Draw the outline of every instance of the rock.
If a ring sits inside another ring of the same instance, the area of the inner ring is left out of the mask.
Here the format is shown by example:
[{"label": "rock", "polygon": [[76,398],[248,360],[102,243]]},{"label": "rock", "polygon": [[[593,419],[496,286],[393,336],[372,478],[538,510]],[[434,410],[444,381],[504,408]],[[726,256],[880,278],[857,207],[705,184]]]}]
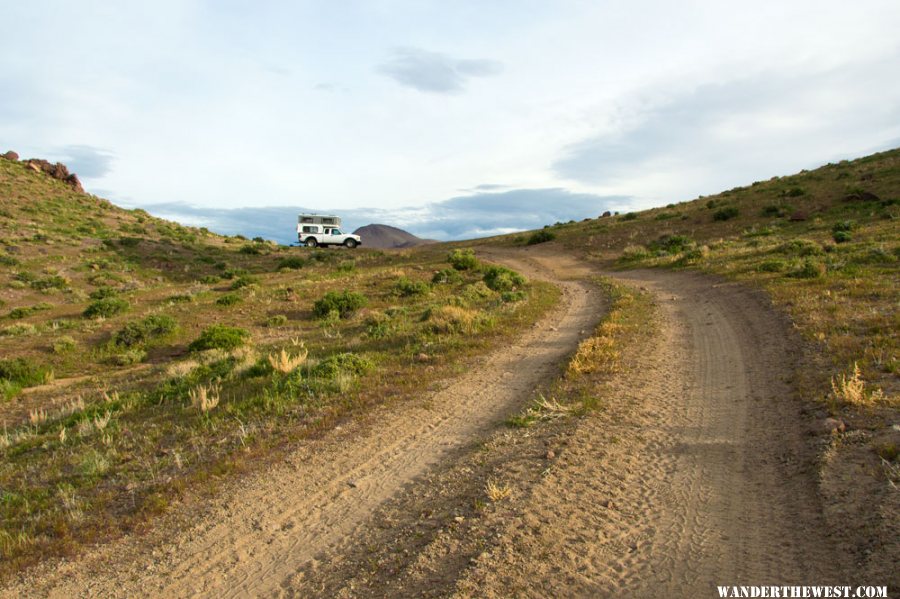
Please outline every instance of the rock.
[{"label": "rock", "polygon": [[10,150],[0,156],[1,157],[7,160],[14,161],[18,161],[19,159],[19,155],[15,152],[11,150]]},{"label": "rock", "polygon": [[464,516],[457,516],[453,518],[456,523],[460,523],[464,522],[465,518]]},{"label": "rock", "polygon": [[551,449],[547,451],[545,456],[547,460],[553,460],[556,456],[555,452]]},{"label": "rock", "polygon": [[873,193],[865,191],[861,191],[855,192],[849,194],[844,197],[844,201],[872,202],[880,200],[879,196]]},{"label": "rock", "polygon": [[790,215],[789,221],[796,222],[806,221],[808,218],[808,213],[802,210],[798,210]]},{"label": "rock", "polygon": [[58,162],[54,164],[42,159],[30,159],[25,162],[27,167],[37,172],[44,172],[52,177],[62,181],[73,187],[77,191],[83,193],[83,188],[78,178],[74,173],[70,173],[65,165]]},{"label": "rock", "polygon": [[427,362],[430,360],[430,356],[424,353],[420,353],[415,356],[415,360],[418,362]]},{"label": "rock", "polygon": [[823,432],[830,434],[836,434],[845,432],[846,428],[845,424],[842,420],[835,418],[828,417],[824,420],[822,424],[822,428]]},{"label": "rock", "polygon": [[609,211],[605,211],[601,216],[601,218],[611,217],[611,212]]}]

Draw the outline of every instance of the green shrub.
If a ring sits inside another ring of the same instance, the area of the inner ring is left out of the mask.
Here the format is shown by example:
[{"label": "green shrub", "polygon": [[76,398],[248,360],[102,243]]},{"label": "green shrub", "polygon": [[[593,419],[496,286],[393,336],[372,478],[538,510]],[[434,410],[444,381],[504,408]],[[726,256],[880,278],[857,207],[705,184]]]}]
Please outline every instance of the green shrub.
[{"label": "green shrub", "polygon": [[0,336],[8,336],[12,337],[32,335],[37,333],[37,329],[32,323],[20,323],[7,326],[0,330]]},{"label": "green shrub", "polygon": [[736,217],[739,215],[739,210],[733,206],[729,206],[720,209],[713,213],[713,221],[726,221]]},{"label": "green shrub", "polygon": [[15,396],[21,388],[44,384],[53,379],[53,373],[50,368],[36,364],[25,358],[20,357],[7,360],[0,360],[0,382],[3,388],[5,397],[9,398]]},{"label": "green shrub", "polygon": [[798,197],[806,194],[806,192],[803,188],[799,187],[792,187],[783,192],[783,195],[790,197]]},{"label": "green shrub", "polygon": [[402,277],[394,284],[394,291],[402,297],[406,297],[424,295],[430,292],[431,289],[429,284],[424,281],[414,281],[406,277]]},{"label": "green shrub", "polygon": [[206,284],[210,285],[215,284],[221,280],[220,276],[209,274],[211,275],[206,275],[200,278],[200,282]]},{"label": "green shrub", "polygon": [[97,318],[99,317],[108,318],[124,312],[129,309],[130,305],[126,300],[116,297],[109,297],[93,301],[83,313],[83,316],[89,318]]},{"label": "green shrub", "polygon": [[355,375],[360,375],[364,374],[373,368],[374,364],[368,359],[353,353],[338,353],[330,356],[321,361],[311,370],[311,374],[320,378],[331,379],[335,378],[338,374],[345,373]]},{"label": "green shrub", "polygon": [[333,311],[338,313],[339,317],[345,318],[368,303],[368,299],[362,293],[347,291],[340,292],[332,291],[327,293],[324,297],[318,300],[314,304],[313,311],[316,316],[320,318],[326,317]]},{"label": "green shrub", "polygon": [[161,314],[147,316],[141,320],[129,322],[113,336],[113,343],[118,346],[129,347],[143,344],[155,339],[160,338],[173,332],[177,329],[177,322],[172,316]]},{"label": "green shrub", "polygon": [[448,269],[443,269],[435,272],[432,278],[432,284],[451,284],[460,282],[462,278],[457,270],[450,268]]},{"label": "green shrub", "polygon": [[233,293],[228,293],[223,295],[216,300],[216,304],[222,306],[230,306],[234,305],[243,301],[241,297],[237,294]]},{"label": "green shrub", "polygon": [[0,265],[5,266],[17,266],[21,263],[17,259],[11,256],[4,254],[0,254]]},{"label": "green shrub", "polygon": [[190,303],[194,301],[194,297],[189,294],[176,294],[166,298],[166,302],[177,303]]},{"label": "green shrub", "polygon": [[531,245],[538,244],[551,241],[555,239],[556,235],[552,231],[545,229],[541,229],[543,230],[536,231],[529,236],[527,240],[527,245]]},{"label": "green shrub", "polygon": [[205,329],[198,338],[189,345],[190,351],[202,351],[213,349],[231,350],[243,345],[249,340],[250,336],[249,332],[245,329],[223,325],[216,324],[210,326]]},{"label": "green shrub", "polygon": [[781,259],[776,258],[772,259],[769,259],[762,262],[757,266],[757,271],[762,272],[783,272],[787,267],[787,262]]},{"label": "green shrub", "polygon": [[690,237],[682,235],[665,235],[650,244],[651,249],[657,252],[661,252],[667,254],[678,254],[695,245],[695,243]]},{"label": "green shrub", "polygon": [[501,293],[501,300],[506,303],[512,303],[522,301],[527,298],[527,293],[522,290],[518,290],[514,291],[508,291]]},{"label": "green shrub", "polygon": [[629,221],[631,220],[635,220],[639,217],[636,213],[632,212],[627,213],[623,215],[623,220]]},{"label": "green shrub", "polygon": [[134,347],[113,355],[108,358],[108,363],[118,366],[127,366],[137,364],[143,361],[146,357],[146,353],[142,348]]},{"label": "green shrub", "polygon": [[226,279],[233,279],[242,275],[248,274],[247,269],[235,267],[237,268],[228,268],[223,272],[222,277]]},{"label": "green shrub", "polygon": [[651,256],[650,252],[644,246],[638,245],[632,245],[624,248],[620,260],[625,261],[631,261],[642,260]]},{"label": "green shrub", "polygon": [[484,272],[483,280],[487,287],[498,292],[512,291],[526,283],[526,279],[520,274],[512,270],[502,266],[493,265],[486,268]]},{"label": "green shrub", "polygon": [[824,254],[824,250],[821,245],[812,240],[802,239],[795,239],[781,245],[778,251],[788,254],[795,254],[801,257],[815,256]]},{"label": "green shrub", "polygon": [[266,322],[267,326],[271,327],[275,327],[284,326],[288,321],[288,317],[283,314],[276,314],[268,317]]},{"label": "green shrub", "polygon": [[355,271],[355,262],[352,260],[348,260],[343,262],[342,262],[337,266],[336,271],[343,273],[350,273]]},{"label": "green shrub", "polygon": [[290,269],[299,269],[303,268],[306,263],[304,259],[298,256],[289,256],[291,257],[286,257],[280,260],[278,264],[279,269],[285,268]]},{"label": "green shrub", "polygon": [[853,221],[846,220],[848,221],[843,221],[836,223],[832,226],[832,232],[851,231],[854,227]]},{"label": "green shrub", "polygon": [[466,302],[477,302],[481,300],[488,299],[496,296],[496,293],[487,286],[484,281],[478,281],[464,287],[461,294],[461,298]]},{"label": "green shrub", "polygon": [[108,286],[101,286],[101,287],[93,291],[89,294],[89,297],[94,300],[98,300],[116,296],[120,295],[118,289]]},{"label": "green shrub", "polygon": [[852,234],[848,231],[841,230],[833,232],[833,240],[837,243],[844,243],[848,242],[852,240]]},{"label": "green shrub", "polygon": [[65,289],[68,285],[68,280],[64,277],[57,275],[53,275],[30,281],[30,286],[37,290],[45,290],[53,288],[58,289]]},{"label": "green shrub", "polygon": [[27,317],[35,313],[51,309],[52,305],[46,302],[42,302],[35,305],[27,307],[19,307],[11,310],[7,316],[12,319],[18,319]]},{"label": "green shrub", "polygon": [[792,271],[788,275],[789,277],[796,278],[807,279],[818,278],[824,275],[826,271],[825,265],[812,259],[805,259],[800,267]]},{"label": "green shrub", "polygon": [[240,254],[251,255],[261,255],[262,251],[259,245],[243,245],[239,250]]},{"label": "green shrub", "polygon": [[674,218],[678,215],[676,213],[668,212],[661,212],[655,215],[654,220],[660,221]]},{"label": "green shrub", "polygon": [[62,354],[67,353],[73,350],[77,347],[77,342],[70,336],[61,336],[53,343],[52,348],[53,352],[57,354]]},{"label": "green shrub", "polygon": [[133,247],[137,246],[140,242],[142,238],[134,237],[119,237],[119,245],[123,247]]},{"label": "green shrub", "polygon": [[258,279],[249,275],[244,274],[239,276],[235,278],[230,286],[230,290],[237,290],[249,286],[254,285],[258,283]]},{"label": "green shrub", "polygon": [[366,317],[365,323],[366,329],[366,334],[369,338],[376,339],[380,339],[389,335],[391,331],[390,317],[380,312],[373,312]]},{"label": "green shrub", "polygon": [[785,215],[786,211],[781,206],[775,205],[767,205],[761,210],[761,215],[765,217],[781,217]]},{"label": "green shrub", "polygon": [[461,271],[468,270],[475,270],[478,266],[478,262],[476,258],[474,250],[470,249],[454,249],[448,256],[447,260],[455,270]]}]

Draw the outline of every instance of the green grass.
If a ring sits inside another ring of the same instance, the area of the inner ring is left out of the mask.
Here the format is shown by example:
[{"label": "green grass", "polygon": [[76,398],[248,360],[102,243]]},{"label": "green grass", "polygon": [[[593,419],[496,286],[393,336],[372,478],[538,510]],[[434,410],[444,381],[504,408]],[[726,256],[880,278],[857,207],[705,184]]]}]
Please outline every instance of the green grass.
[{"label": "green grass", "polygon": [[[398,254],[361,250],[349,261],[344,250],[303,250],[221,236],[155,219],[142,211],[124,211],[92,196],[79,194],[10,162],[0,160],[0,189],[9,199],[0,218],[0,248],[11,268],[0,270],[4,315],[14,314],[0,330],[0,355],[23,360],[42,377],[12,375],[0,380],[0,391],[11,400],[0,403],[0,491],[0,571],[4,576],[45,557],[77,553],[83,544],[104,541],[150,522],[183,494],[212,494],[227,477],[277,458],[293,442],[331,426],[341,418],[388,399],[412,397],[437,378],[452,376],[459,367],[530,324],[558,300],[554,288],[528,282],[507,297],[486,287],[477,268],[454,269],[442,248]],[[426,316],[446,309],[465,310],[472,322],[446,327]],[[269,358],[283,352],[295,358],[309,351],[302,364],[288,374],[275,370]],[[201,389],[218,389],[218,404],[202,411],[195,400]],[[20,389],[49,379],[54,373],[60,384],[23,394]],[[463,252],[459,266],[480,264],[473,252]],[[440,270],[453,273],[434,286],[427,282]],[[223,307],[222,297],[241,300]],[[428,354],[427,367],[415,358]]]}]

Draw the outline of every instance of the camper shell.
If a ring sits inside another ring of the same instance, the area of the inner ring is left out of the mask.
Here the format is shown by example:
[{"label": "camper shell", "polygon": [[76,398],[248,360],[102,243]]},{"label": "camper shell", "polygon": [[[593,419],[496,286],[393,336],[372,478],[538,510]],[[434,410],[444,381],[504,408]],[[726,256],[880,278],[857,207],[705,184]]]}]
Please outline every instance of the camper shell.
[{"label": "camper shell", "polygon": [[299,214],[298,218],[297,231],[299,243],[311,247],[334,245],[343,245],[352,249],[361,244],[361,238],[357,235],[343,233],[340,229],[341,225],[341,218],[335,215],[317,214]]}]

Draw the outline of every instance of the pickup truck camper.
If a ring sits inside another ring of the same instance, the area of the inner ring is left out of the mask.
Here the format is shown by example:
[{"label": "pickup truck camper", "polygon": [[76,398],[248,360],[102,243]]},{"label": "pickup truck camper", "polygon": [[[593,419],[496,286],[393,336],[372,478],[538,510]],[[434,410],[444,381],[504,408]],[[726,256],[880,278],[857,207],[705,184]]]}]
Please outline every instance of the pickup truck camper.
[{"label": "pickup truck camper", "polygon": [[297,230],[298,242],[309,247],[336,245],[342,245],[352,249],[363,243],[359,235],[346,234],[341,231],[341,218],[335,215],[311,214],[299,214],[298,219]]}]

